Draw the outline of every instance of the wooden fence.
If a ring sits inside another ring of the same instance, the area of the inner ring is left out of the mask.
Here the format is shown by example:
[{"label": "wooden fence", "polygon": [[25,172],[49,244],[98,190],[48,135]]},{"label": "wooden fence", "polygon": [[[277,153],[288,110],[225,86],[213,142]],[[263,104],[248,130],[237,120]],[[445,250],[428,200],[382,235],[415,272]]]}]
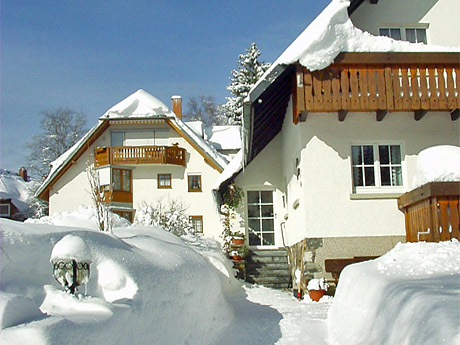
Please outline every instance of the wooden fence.
[{"label": "wooden fence", "polygon": [[446,241],[455,238],[460,240],[460,182],[432,182],[424,185],[416,189],[401,196],[398,200],[398,207],[405,215],[406,237],[407,242],[427,241],[432,242]]}]

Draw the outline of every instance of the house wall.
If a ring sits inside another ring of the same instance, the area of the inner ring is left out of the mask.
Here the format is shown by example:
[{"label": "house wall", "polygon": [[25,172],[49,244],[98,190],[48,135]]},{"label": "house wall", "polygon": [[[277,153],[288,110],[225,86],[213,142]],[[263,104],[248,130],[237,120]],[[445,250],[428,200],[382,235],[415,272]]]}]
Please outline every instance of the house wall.
[{"label": "house wall", "polygon": [[[212,191],[212,186],[220,173],[209,165],[201,154],[181,136],[174,129],[169,129],[170,144],[177,143],[181,147],[186,149],[186,167],[171,165],[154,164],[138,165],[129,165],[125,167],[132,169],[133,209],[138,210],[145,204],[155,205],[159,199],[163,199],[165,204],[170,200],[181,200],[187,208],[186,213],[190,215],[202,215],[204,232],[206,236],[218,239],[221,233],[221,227],[220,216],[216,208]],[[85,152],[55,184],[50,188],[50,215],[59,212],[77,210],[80,205],[91,205],[90,190],[86,172],[86,163],[93,160],[93,151],[95,147],[111,146],[111,138],[110,131],[129,130],[135,130],[136,127],[124,125],[125,126],[112,126],[101,135],[89,150]],[[187,177],[189,173],[202,175],[202,192],[188,192],[188,182]],[[172,189],[157,189],[157,177],[158,173],[170,173],[172,177]],[[170,128],[166,124],[161,128]]]},{"label": "house wall", "polygon": [[352,14],[351,18],[355,26],[378,36],[380,27],[427,27],[427,43],[432,45],[453,46],[460,46],[460,25],[456,25],[460,11],[460,3],[456,0],[386,0],[384,1],[379,1],[378,4],[372,4],[368,1],[364,1],[360,7]]}]

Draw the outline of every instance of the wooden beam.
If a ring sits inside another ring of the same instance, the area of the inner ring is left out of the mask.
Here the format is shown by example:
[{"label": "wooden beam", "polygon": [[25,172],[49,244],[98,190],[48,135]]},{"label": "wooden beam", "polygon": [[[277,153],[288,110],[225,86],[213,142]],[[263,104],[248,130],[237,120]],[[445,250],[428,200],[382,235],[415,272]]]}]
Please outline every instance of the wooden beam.
[{"label": "wooden beam", "polygon": [[304,111],[300,113],[300,122],[305,122],[306,120],[308,115],[308,111]]},{"label": "wooden beam", "polygon": [[457,108],[457,109],[451,111],[451,120],[454,121],[458,120],[460,116],[460,109]]},{"label": "wooden beam", "polygon": [[347,113],[348,115],[348,110],[340,110],[338,113],[338,118],[340,122],[341,120],[341,122],[345,120]]},{"label": "wooden beam", "polygon": [[387,110],[377,110],[376,115],[376,120],[378,121],[382,121],[388,112]]},{"label": "wooden beam", "polygon": [[407,65],[418,64],[440,64],[459,65],[460,57],[460,53],[456,52],[442,52],[438,53],[428,52],[389,52],[385,53],[355,52],[343,52],[338,55],[334,61],[334,65],[341,65],[345,64],[358,65],[391,64]]},{"label": "wooden beam", "polygon": [[370,0],[370,3],[373,4],[378,4],[378,0]]},{"label": "wooden beam", "polygon": [[414,112],[414,119],[417,121],[421,120],[424,115],[426,115],[427,111],[428,110],[420,109],[415,111]]}]

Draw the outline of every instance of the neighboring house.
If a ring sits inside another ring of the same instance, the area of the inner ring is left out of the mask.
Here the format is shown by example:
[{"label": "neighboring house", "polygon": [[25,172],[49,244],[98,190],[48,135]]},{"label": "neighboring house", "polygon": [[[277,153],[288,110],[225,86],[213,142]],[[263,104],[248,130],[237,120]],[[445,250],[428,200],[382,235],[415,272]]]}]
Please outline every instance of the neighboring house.
[{"label": "neighboring house", "polygon": [[187,208],[187,213],[191,218],[195,231],[217,239],[221,233],[220,215],[214,201],[212,186],[229,161],[202,137],[181,121],[181,100],[179,96],[173,96],[173,111],[153,96],[142,90],[138,90],[103,114],[96,125],[73,147],[53,163],[52,171],[36,194],[41,198],[49,201],[49,213],[75,210],[81,205],[91,205],[88,180],[86,171],[87,165],[94,163],[99,173],[101,184],[106,190],[106,201],[112,211],[132,221],[136,211],[145,205],[155,206],[160,199],[164,207],[170,201],[181,201]]},{"label": "neighboring house", "polygon": [[0,217],[23,221],[27,218],[29,207],[29,199],[31,195],[31,191],[29,189],[31,183],[28,178],[26,168],[21,168],[18,174],[12,172],[4,169],[0,169]]},{"label": "neighboring house", "polygon": [[[245,202],[234,230],[242,229],[248,236],[248,245],[254,249],[278,248],[293,245],[306,238],[306,251],[303,258],[311,275],[324,275],[324,259],[351,258],[358,256],[378,256],[389,250],[399,241],[405,241],[404,215],[397,208],[397,197],[411,189],[414,177],[416,156],[425,148],[439,144],[460,145],[460,48],[443,48],[398,41],[385,37],[375,37],[356,28],[347,15],[348,2],[333,1],[284,52],[251,90],[244,104],[244,153],[233,160],[218,181],[221,192],[232,182],[244,192]],[[375,27],[393,26],[392,20],[402,11],[410,21],[417,21],[398,8],[413,1],[375,1],[353,1],[352,19],[369,16]],[[460,10],[458,1],[438,1],[446,6],[420,7],[428,13],[419,17],[442,21]],[[429,43],[436,44],[436,34],[426,33]],[[460,46],[458,35],[448,44]],[[438,22],[427,22],[427,28],[437,28]],[[448,23],[448,27],[458,29],[456,20]],[[438,8],[443,10],[443,14],[428,15]]]}]

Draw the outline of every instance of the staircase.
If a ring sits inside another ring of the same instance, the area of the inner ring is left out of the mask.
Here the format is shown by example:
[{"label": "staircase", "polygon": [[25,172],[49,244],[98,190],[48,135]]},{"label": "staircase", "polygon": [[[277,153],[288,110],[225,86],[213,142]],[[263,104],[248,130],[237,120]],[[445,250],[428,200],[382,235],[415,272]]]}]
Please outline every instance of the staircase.
[{"label": "staircase", "polygon": [[291,286],[291,277],[289,269],[287,253],[285,249],[259,249],[255,250],[250,250],[249,254],[246,258],[246,281],[250,283],[258,284],[277,289],[288,288]]}]

